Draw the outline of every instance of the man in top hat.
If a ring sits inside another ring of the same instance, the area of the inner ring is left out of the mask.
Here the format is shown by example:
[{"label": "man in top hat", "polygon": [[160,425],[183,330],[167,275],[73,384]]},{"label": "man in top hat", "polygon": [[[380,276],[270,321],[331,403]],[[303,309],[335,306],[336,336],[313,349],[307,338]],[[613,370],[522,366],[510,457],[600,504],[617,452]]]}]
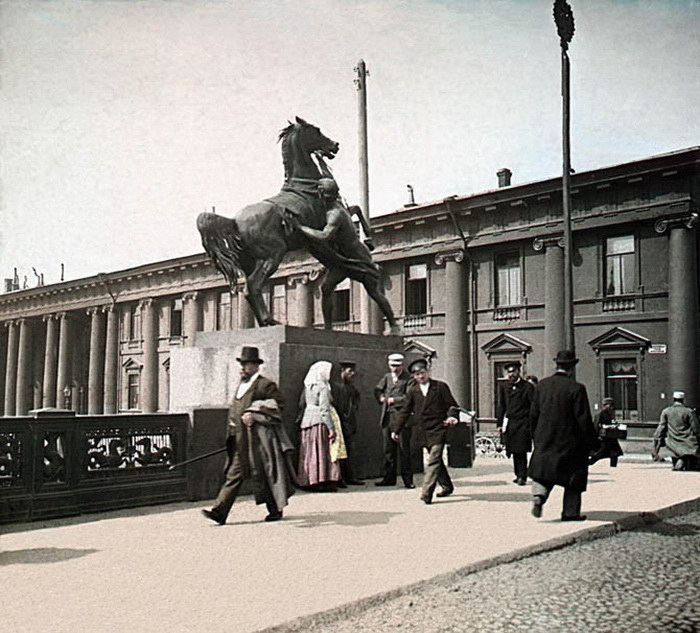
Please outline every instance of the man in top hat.
[{"label": "man in top hat", "polygon": [[659,424],[654,435],[654,450],[653,455],[657,457],[660,448],[665,445],[671,454],[674,471],[693,470],[697,468],[700,455],[700,428],[695,411],[684,404],[685,395],[684,391],[673,391],[673,404],[662,411]]},{"label": "man in top hat", "polygon": [[397,474],[401,475],[405,487],[411,489],[415,488],[413,481],[410,450],[412,429],[410,423],[405,425],[399,434],[398,442],[393,441],[391,437],[391,422],[398,414],[406,399],[406,392],[411,380],[410,374],[404,369],[404,355],[399,353],[388,354],[387,361],[389,371],[380,380],[374,390],[374,396],[381,405],[380,424],[382,432],[384,460],[383,469],[383,479],[374,485],[381,486],[395,486],[397,481]]},{"label": "man in top hat", "polygon": [[533,499],[532,514],[536,517],[542,516],[542,509],[554,485],[564,486],[563,512],[560,518],[564,521],[580,521],[586,518],[581,512],[581,493],[586,490],[588,470],[588,454],[599,445],[597,435],[591,416],[586,388],[572,378],[571,373],[578,361],[572,350],[559,351],[555,359],[556,367],[555,374],[542,380],[535,389],[530,414],[530,418],[534,447],[529,466],[529,475],[533,481],[532,486]]},{"label": "man in top hat", "polygon": [[354,467],[354,441],[358,428],[357,415],[360,399],[360,393],[354,384],[356,373],[356,362],[351,360],[339,360],[340,370],[340,378],[331,382],[331,391],[333,403],[339,417],[347,454],[347,458],[340,461],[341,472],[345,485],[364,485],[364,482],[357,480]]},{"label": "man in top hat", "polygon": [[260,366],[263,362],[256,347],[243,347],[240,357],[236,359],[240,364],[240,380],[229,410],[229,434],[227,442],[228,461],[225,473],[225,480],[211,510],[201,510],[207,518],[221,525],[225,524],[227,517],[245,479],[252,478],[256,503],[265,503],[268,511],[265,521],[277,521],[283,518],[283,508],[294,491],[294,465],[291,459],[293,446],[282,427],[279,412],[282,402],[281,395],[276,383],[260,375]]},{"label": "man in top hat", "polygon": [[601,459],[608,457],[610,460],[610,467],[616,467],[618,459],[623,453],[622,449],[617,439],[603,436],[605,427],[616,423],[614,416],[614,399],[610,397],[605,397],[602,402],[602,406],[601,410],[596,417],[595,424],[600,441],[600,447],[590,455],[589,461],[589,465],[592,465]]},{"label": "man in top hat", "polygon": [[408,388],[405,401],[400,411],[391,424],[392,439],[398,443],[400,434],[410,416],[415,413],[417,430],[422,446],[429,451],[428,461],[423,481],[421,500],[427,504],[432,503],[432,498],[435,487],[439,483],[442,489],[436,496],[443,497],[452,494],[454,487],[443,459],[447,428],[458,423],[459,406],[446,383],[431,379],[427,361],[421,358],[410,363],[408,369],[415,383]]},{"label": "man in top hat", "polygon": [[[520,362],[514,361],[505,365],[506,377],[505,384],[501,385],[499,403],[497,414],[497,426],[501,431],[507,454],[512,456],[515,476],[514,483],[522,486],[526,485],[527,473],[527,454],[531,449],[531,441],[529,417],[534,390],[534,386],[520,377]],[[504,428],[504,420],[508,420]]]}]

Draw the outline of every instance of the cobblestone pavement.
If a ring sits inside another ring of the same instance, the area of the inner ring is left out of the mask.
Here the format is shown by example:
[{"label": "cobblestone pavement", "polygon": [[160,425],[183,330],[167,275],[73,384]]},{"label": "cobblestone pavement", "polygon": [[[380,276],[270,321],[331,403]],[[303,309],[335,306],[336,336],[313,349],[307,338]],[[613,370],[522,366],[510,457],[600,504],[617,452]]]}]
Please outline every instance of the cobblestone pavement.
[{"label": "cobblestone pavement", "polygon": [[700,583],[700,512],[694,512],[612,537],[576,545],[472,574],[450,584],[429,585],[408,596],[396,598],[343,621],[306,627],[306,633],[376,633],[400,631],[439,633],[518,633],[522,632],[535,633],[700,633],[700,601],[697,596]]}]

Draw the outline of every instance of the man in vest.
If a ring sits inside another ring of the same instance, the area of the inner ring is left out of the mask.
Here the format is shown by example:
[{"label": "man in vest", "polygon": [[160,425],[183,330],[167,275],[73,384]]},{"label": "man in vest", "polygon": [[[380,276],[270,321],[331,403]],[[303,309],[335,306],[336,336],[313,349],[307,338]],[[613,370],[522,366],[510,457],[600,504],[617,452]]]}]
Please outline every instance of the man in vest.
[{"label": "man in vest", "polygon": [[256,347],[243,347],[240,358],[235,359],[241,364],[240,381],[229,409],[229,436],[227,442],[228,461],[225,474],[225,480],[211,510],[201,510],[205,517],[221,525],[225,524],[228,515],[244,480],[252,478],[256,504],[266,503],[268,512],[265,521],[277,521],[283,518],[283,508],[294,491],[294,465],[291,458],[293,447],[282,426],[280,416],[281,395],[276,383],[260,375],[260,366],[263,362]]}]

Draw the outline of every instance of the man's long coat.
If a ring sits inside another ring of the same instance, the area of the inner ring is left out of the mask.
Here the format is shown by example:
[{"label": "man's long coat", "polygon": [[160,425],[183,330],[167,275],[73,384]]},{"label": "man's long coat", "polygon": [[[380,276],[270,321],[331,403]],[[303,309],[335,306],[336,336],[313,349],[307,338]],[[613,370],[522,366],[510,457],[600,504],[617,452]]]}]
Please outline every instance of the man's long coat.
[{"label": "man's long coat", "polygon": [[500,428],[503,424],[504,416],[508,419],[506,429],[503,434],[503,439],[508,453],[526,453],[531,450],[530,413],[534,391],[534,386],[521,378],[515,383],[506,382],[501,388],[501,396],[499,410],[497,414],[497,423]]},{"label": "man's long coat", "polygon": [[588,465],[588,456],[591,450],[598,446],[597,432],[593,424],[585,385],[576,382],[566,374],[558,372],[556,374],[542,380],[535,389],[530,414],[530,420],[534,443],[534,449],[530,461],[528,474],[534,480],[556,484],[578,491],[584,491],[587,485]]},{"label": "man's long coat", "polygon": [[664,440],[666,446],[673,455],[680,457],[693,455],[698,456],[699,452],[700,430],[695,412],[680,402],[675,402],[662,411],[659,424],[654,435],[655,440]]}]

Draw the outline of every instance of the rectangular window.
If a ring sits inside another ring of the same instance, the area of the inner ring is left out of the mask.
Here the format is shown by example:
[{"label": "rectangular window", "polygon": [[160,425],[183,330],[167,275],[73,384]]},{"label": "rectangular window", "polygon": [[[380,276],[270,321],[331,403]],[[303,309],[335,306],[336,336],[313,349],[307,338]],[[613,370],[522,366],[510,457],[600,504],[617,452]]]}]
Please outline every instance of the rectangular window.
[{"label": "rectangular window", "polygon": [[499,254],[496,258],[496,301],[498,307],[519,305],[521,302],[521,281],[520,258],[518,253]]},{"label": "rectangular window", "polygon": [[620,359],[605,359],[605,396],[614,398],[615,408],[615,415],[618,420],[639,421],[639,416],[637,390],[637,363],[635,358],[624,358]]},{"label": "rectangular window", "polygon": [[227,330],[231,329],[231,294],[229,290],[219,292],[217,303],[217,311],[216,330]]},{"label": "rectangular window", "polygon": [[405,315],[423,315],[427,314],[427,264],[421,263],[416,264],[411,264],[406,267],[405,310]]},{"label": "rectangular window", "polygon": [[350,290],[351,288],[349,279],[346,279],[337,285],[333,297],[333,321],[340,323],[349,322],[351,318],[351,294]]},{"label": "rectangular window", "polygon": [[272,287],[272,298],[271,313],[273,318],[281,323],[285,323],[287,319],[286,300],[286,289],[284,284],[277,284]]},{"label": "rectangular window", "polygon": [[170,311],[170,337],[178,337],[182,336],[183,303],[182,299],[176,299],[171,302]]},{"label": "rectangular window", "polygon": [[513,361],[506,361],[502,362],[494,362],[494,385],[495,403],[494,415],[496,415],[500,408],[502,395],[502,385],[506,384],[507,374],[505,368],[508,363]]},{"label": "rectangular window", "polygon": [[130,372],[127,376],[127,397],[128,409],[139,409],[139,381],[140,375],[136,372]]},{"label": "rectangular window", "polygon": [[140,340],[141,338],[141,315],[140,308],[137,304],[136,306],[132,306],[129,310],[129,338],[131,341]]},{"label": "rectangular window", "polygon": [[605,259],[605,296],[612,296],[626,294],[634,292],[635,280],[635,251],[634,236],[629,235],[606,238]]}]

